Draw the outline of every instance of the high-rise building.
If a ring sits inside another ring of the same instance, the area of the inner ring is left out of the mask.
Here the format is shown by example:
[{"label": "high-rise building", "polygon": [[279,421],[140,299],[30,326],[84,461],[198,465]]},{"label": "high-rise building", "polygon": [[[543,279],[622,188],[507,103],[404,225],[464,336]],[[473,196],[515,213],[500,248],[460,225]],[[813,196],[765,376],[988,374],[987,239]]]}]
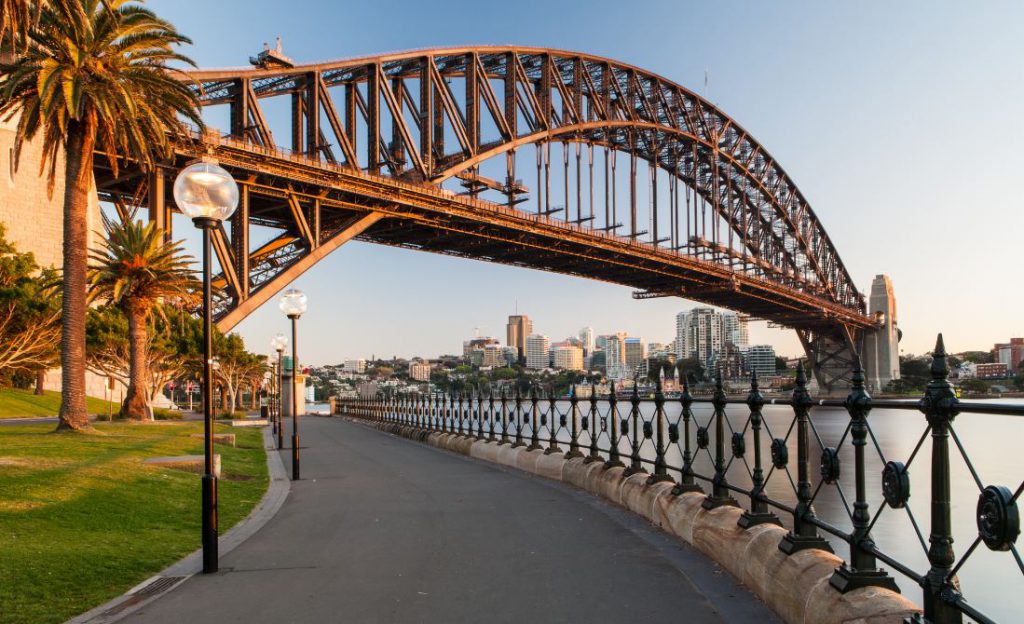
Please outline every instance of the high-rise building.
[{"label": "high-rise building", "polygon": [[519,361],[523,361],[526,356],[526,338],[533,333],[533,325],[528,316],[524,315],[512,315],[508,317],[506,344],[517,349]]},{"label": "high-rise building", "polygon": [[577,345],[569,344],[560,344],[552,347],[553,358],[554,362],[554,368],[574,371],[583,370],[583,349]]},{"label": "high-rise building", "polygon": [[584,354],[588,356],[592,354],[595,348],[595,339],[593,327],[584,327],[579,331],[578,336],[583,348]]},{"label": "high-rise building", "polygon": [[611,379],[623,379],[629,377],[629,373],[626,366],[625,334],[620,332],[616,334],[603,336],[605,360],[606,372],[607,376]]},{"label": "high-rise building", "polygon": [[526,365],[529,369],[541,369],[548,368],[550,363],[550,339],[546,336],[538,334],[531,334],[525,338]]},{"label": "high-rise building", "polygon": [[730,343],[737,347],[743,348],[749,345],[749,331],[748,326],[749,320],[749,316],[741,313],[729,312],[725,312],[721,314],[722,320],[723,343]]},{"label": "high-rise building", "polygon": [[722,316],[713,309],[708,307],[700,307],[692,310],[680,312],[676,318],[676,336],[677,358],[697,358],[706,368],[713,365],[715,356],[723,345],[723,325]]},{"label": "high-rise building", "polygon": [[354,360],[346,360],[343,365],[343,370],[347,372],[358,373],[365,373],[366,367],[366,359],[356,359]]},{"label": "high-rise building", "polygon": [[746,352],[745,357],[746,369],[750,372],[756,372],[759,377],[774,376],[776,371],[775,364],[776,355],[774,348],[770,345],[752,345]]},{"label": "high-rise building", "polygon": [[647,356],[646,344],[641,337],[628,337],[624,339],[624,344],[625,364],[629,375],[636,374],[645,361]]}]

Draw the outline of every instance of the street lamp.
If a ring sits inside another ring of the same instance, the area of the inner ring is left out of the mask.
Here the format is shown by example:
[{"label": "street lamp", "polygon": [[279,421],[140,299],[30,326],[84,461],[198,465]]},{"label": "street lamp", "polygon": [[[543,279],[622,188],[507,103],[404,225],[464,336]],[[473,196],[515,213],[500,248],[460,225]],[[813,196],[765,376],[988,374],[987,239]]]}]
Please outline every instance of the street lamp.
[{"label": "street lamp", "polygon": [[[272,379],[273,377],[271,371],[264,371],[262,389],[263,387],[263,396],[266,400],[266,413],[269,418],[272,425],[272,433],[276,433],[276,422],[273,415],[271,405]],[[261,405],[261,416],[263,410]],[[271,361],[274,356],[271,356]]]},{"label": "street lamp", "polygon": [[283,448],[282,396],[283,384],[283,351],[287,347],[288,341],[287,337],[282,333],[278,333],[272,338],[271,343],[277,354],[277,390],[276,394],[277,446],[278,449]]},{"label": "street lamp", "polygon": [[281,298],[279,305],[281,310],[291,320],[292,342],[292,372],[290,393],[291,397],[293,422],[292,445],[292,479],[297,481],[300,477],[298,421],[297,375],[297,352],[296,325],[297,319],[307,310],[307,297],[301,290],[294,288],[289,288]]},{"label": "street lamp", "polygon": [[203,284],[203,353],[204,473],[202,479],[202,529],[203,573],[213,573],[218,570],[218,540],[217,481],[213,468],[212,351],[211,239],[211,230],[233,214],[238,204],[239,192],[237,185],[230,174],[211,160],[205,160],[188,165],[178,175],[172,188],[177,207],[202,231],[203,258],[202,262]]}]

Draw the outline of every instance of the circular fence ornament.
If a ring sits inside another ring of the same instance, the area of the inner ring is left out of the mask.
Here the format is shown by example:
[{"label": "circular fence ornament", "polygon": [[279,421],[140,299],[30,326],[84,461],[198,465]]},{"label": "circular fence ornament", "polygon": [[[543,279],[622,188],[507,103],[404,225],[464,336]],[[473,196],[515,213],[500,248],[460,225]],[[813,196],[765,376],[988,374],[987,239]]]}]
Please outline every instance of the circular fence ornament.
[{"label": "circular fence ornament", "polygon": [[840,473],[840,459],[837,448],[827,447],[823,449],[821,457],[820,475],[823,481],[828,484],[833,484],[839,479]]},{"label": "circular fence ornament", "polygon": [[622,420],[620,423],[620,427],[621,435],[627,436],[629,432],[629,424],[627,420]]},{"label": "circular fence ornament", "polygon": [[709,445],[709,434],[706,427],[698,427],[696,434],[696,439],[698,448],[702,449],[706,449]]},{"label": "circular fence ornament", "polygon": [[541,426],[546,426],[547,424],[547,415],[543,413],[540,417],[540,422]]},{"label": "circular fence ornament", "polygon": [[788,449],[784,440],[780,438],[774,438],[770,447],[770,453],[773,466],[777,469],[783,469],[788,463],[789,456]]},{"label": "circular fence ornament", "polygon": [[601,432],[607,432],[607,426],[608,428],[607,422],[603,417],[600,422],[600,426]]},{"label": "circular fence ornament", "polygon": [[743,458],[745,451],[745,438],[741,432],[733,432],[731,440],[731,446],[734,457],[739,458]]},{"label": "circular fence ornament", "polygon": [[668,427],[668,431],[669,439],[671,443],[676,443],[679,439],[679,435],[678,424],[670,424]]},{"label": "circular fence ornament", "polygon": [[653,435],[653,424],[649,421],[645,421],[643,424],[643,433],[645,438],[650,439]]},{"label": "circular fence ornament", "polygon": [[567,420],[566,415],[562,414],[559,418],[559,423],[561,427],[565,427],[567,423]]},{"label": "circular fence ornament", "polygon": [[895,461],[890,461],[884,466],[882,474],[882,490],[885,501],[893,508],[903,508],[910,496],[910,483],[908,471],[903,463]]},{"label": "circular fence ornament", "polygon": [[1011,492],[1008,488],[1001,486],[988,486],[980,493],[977,509],[977,522],[979,535],[989,549],[996,551],[1008,551],[1015,542],[1020,533],[1020,525],[1019,510]]},{"label": "circular fence ornament", "polygon": [[589,419],[586,415],[581,418],[581,426],[582,430],[588,430],[589,428]]}]

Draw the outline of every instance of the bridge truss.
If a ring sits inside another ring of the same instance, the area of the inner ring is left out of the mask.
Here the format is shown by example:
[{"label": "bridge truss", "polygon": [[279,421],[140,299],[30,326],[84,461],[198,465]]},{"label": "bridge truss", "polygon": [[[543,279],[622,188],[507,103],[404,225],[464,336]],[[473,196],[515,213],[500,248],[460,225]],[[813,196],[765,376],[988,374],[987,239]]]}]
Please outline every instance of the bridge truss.
[{"label": "bridge truss", "polygon": [[[114,178],[97,157],[99,195],[124,211],[146,204],[151,217],[169,229],[173,204],[169,181],[182,164],[203,154],[217,158],[240,181],[241,206],[227,227],[214,232],[214,247],[221,267],[218,318],[222,330],[231,327],[330,252],[352,239],[570,274],[633,287],[637,298],[677,296],[744,312],[796,330],[809,355],[819,382],[827,391],[848,380],[861,335],[874,327],[862,297],[809,203],[775,159],[739,124],[693,92],[654,74],[608,59],[555,49],[480,47],[412,51],[308,65],[198,71],[191,73],[211,127],[213,117],[226,122],[227,132],[209,131],[176,141],[176,160],[149,174],[129,169]],[[255,226],[276,234],[258,243],[250,240]]]}]

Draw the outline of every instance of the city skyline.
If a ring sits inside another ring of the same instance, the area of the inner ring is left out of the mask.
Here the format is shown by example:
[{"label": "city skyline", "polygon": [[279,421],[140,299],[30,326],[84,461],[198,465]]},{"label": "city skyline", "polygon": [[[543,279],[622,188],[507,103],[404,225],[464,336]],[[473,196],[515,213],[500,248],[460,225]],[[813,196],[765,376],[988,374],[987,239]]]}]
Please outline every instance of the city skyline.
[{"label": "city skyline", "polygon": [[[885,272],[893,278],[905,353],[925,353],[941,330],[950,350],[980,349],[1020,332],[1016,314],[1024,295],[1006,288],[1001,268],[1015,265],[1015,228],[998,226],[1020,210],[1012,185],[1023,159],[1013,148],[1024,129],[1014,110],[1024,93],[1021,67],[1013,62],[1024,50],[1011,25],[1020,23],[1024,7],[1009,4],[1000,16],[963,6],[910,3],[886,7],[883,21],[855,6],[796,3],[746,7],[653,3],[664,19],[640,24],[629,18],[626,6],[588,3],[593,12],[545,6],[551,20],[530,20],[531,4],[511,17],[495,7],[482,7],[470,17],[456,17],[411,2],[388,7],[392,19],[380,20],[382,7],[346,7],[346,37],[338,38],[331,14],[342,9],[322,4],[323,24],[259,10],[264,3],[223,2],[209,7],[201,18],[183,4],[157,0],[149,4],[196,41],[187,51],[202,67],[239,66],[265,42],[280,34],[287,54],[301,62],[420,47],[473,41],[548,45],[605,55],[647,68],[701,93],[745,125],[782,163],[815,208],[862,293],[867,293],[874,275]],[[573,335],[575,322],[553,320],[575,309],[587,309],[595,327],[631,327],[638,335],[668,337],[664,320],[692,304],[679,299],[632,301],[629,288],[534,271],[352,243],[295,281],[310,294],[310,309],[301,324],[302,336],[331,336],[303,342],[303,359],[317,364],[362,354],[441,353],[460,339],[468,325],[501,336],[500,322],[490,327],[480,319],[503,318],[515,306],[551,320],[552,335]],[[284,323],[274,304],[268,304],[237,327],[251,349],[262,351]],[[780,354],[795,355],[801,351],[794,333],[752,323],[750,342],[773,344]],[[960,300],[991,301],[998,292],[1001,305],[976,305],[965,315],[937,302],[939,291]],[[244,7],[251,20],[250,28],[224,31],[218,27]],[[610,19],[622,24],[615,37],[595,42],[592,32]],[[956,251],[963,241],[985,242],[984,251]],[[195,236],[176,216],[176,235]],[[970,127],[972,132],[943,132],[946,127]],[[956,83],[957,98],[948,97],[950,80]],[[990,270],[978,271],[981,252]],[[735,46],[716,44],[726,34]],[[963,158],[962,154],[987,154],[986,158]],[[489,297],[469,297],[484,288]],[[938,245],[949,253],[928,253]],[[958,216],[969,208],[972,219]]]}]

